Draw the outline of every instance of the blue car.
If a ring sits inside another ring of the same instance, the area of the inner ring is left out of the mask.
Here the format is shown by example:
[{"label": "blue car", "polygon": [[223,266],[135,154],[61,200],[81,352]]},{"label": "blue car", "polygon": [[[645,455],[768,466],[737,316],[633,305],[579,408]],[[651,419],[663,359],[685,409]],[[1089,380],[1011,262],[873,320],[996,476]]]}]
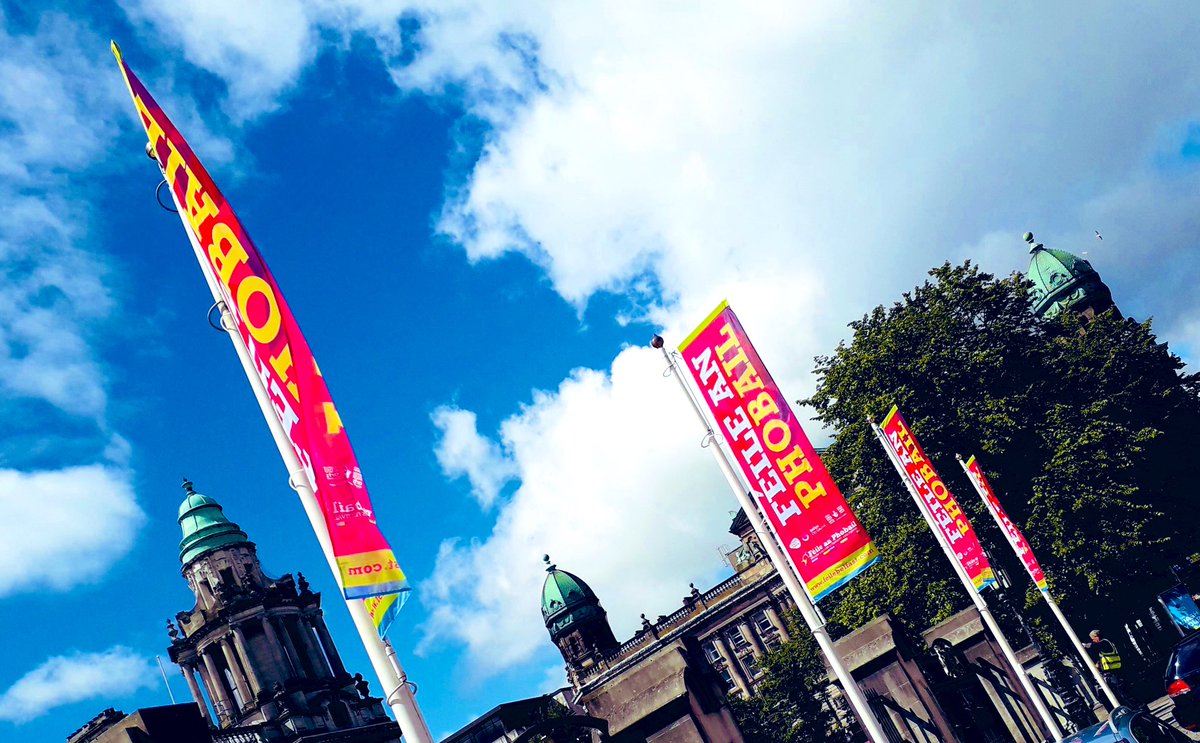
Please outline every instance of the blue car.
[{"label": "blue car", "polygon": [[1190,743],[1190,739],[1176,729],[1162,722],[1145,710],[1136,710],[1126,707],[1119,707],[1113,710],[1108,721],[1095,725],[1080,732],[1069,735],[1065,738],[1064,743]]}]

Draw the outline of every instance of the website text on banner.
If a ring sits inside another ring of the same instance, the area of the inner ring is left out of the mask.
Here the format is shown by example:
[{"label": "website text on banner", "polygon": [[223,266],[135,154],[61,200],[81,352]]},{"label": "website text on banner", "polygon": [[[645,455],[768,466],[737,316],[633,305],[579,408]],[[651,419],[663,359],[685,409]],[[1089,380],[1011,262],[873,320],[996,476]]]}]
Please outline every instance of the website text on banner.
[{"label": "website text on banner", "polygon": [[897,407],[893,406],[881,426],[886,442],[902,463],[905,473],[920,495],[920,503],[940,529],[955,558],[978,591],[995,582],[994,575],[980,543],[969,521],[911,433]]},{"label": "website text on banner", "polygon": [[879,559],[867,533],[853,514],[752,345],[732,310],[724,302],[679,346],[683,359],[734,454],[760,506],[794,570],[804,582],[815,601],[821,599]]},{"label": "website text on banner", "polygon": [[364,603],[373,624],[380,637],[385,637],[391,625],[407,599],[408,592],[398,594],[394,593],[374,596],[364,599]]},{"label": "website text on banner", "polygon": [[347,600],[408,590],[406,579],[376,524],[373,510],[354,452],[311,351],[268,268],[230,206],[176,128],[125,63],[113,45],[155,158],[164,166],[167,182],[185,208],[188,226],[203,247],[222,294],[280,420],[322,508],[339,569],[342,587]]},{"label": "website text on banner", "polygon": [[975,457],[971,456],[963,466],[972,482],[1015,551],[1022,561],[1026,569],[1040,591],[1047,591],[1048,585],[1045,576],[1036,559],[1030,546],[1017,526],[1010,520],[995,494]]}]

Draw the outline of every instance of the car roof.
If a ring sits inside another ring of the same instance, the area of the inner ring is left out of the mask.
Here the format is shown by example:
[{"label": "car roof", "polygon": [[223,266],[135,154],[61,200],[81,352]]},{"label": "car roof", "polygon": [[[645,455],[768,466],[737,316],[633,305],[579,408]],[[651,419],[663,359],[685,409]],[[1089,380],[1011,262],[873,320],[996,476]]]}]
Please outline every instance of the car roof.
[{"label": "car roof", "polygon": [[1172,646],[1173,648],[1178,648],[1184,645],[1188,645],[1198,641],[1200,641],[1200,630],[1197,630],[1186,636],[1181,639]]},{"label": "car roof", "polygon": [[1139,712],[1126,707],[1118,707],[1112,711],[1108,720],[1066,737],[1063,743],[1099,743],[1121,740],[1121,735],[1128,732],[1129,724]]}]

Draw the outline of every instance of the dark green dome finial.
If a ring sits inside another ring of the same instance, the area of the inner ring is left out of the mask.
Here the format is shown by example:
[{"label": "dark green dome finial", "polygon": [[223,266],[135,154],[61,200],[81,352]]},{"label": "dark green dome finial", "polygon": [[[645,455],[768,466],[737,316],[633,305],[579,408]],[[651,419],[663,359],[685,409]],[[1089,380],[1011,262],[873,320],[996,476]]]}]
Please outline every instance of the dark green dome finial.
[{"label": "dark green dome finial", "polygon": [[1033,285],[1031,293],[1033,311],[1042,318],[1053,318],[1066,311],[1080,311],[1090,306],[1098,308],[1112,305],[1111,293],[1098,274],[1088,261],[1065,251],[1045,248],[1043,244],[1036,242],[1032,232],[1025,232],[1022,239],[1029,244],[1030,260],[1027,276]]},{"label": "dark green dome finial", "polygon": [[545,624],[554,640],[569,631],[573,625],[583,620],[595,617],[604,617],[605,613],[595,593],[583,580],[572,574],[558,569],[550,560],[549,555],[543,555],[547,573],[542,592],[542,612]]},{"label": "dark green dome finial", "polygon": [[247,535],[224,515],[222,507],[211,497],[198,493],[194,489],[193,483],[185,478],[182,485],[187,494],[179,509],[178,521],[182,530],[182,538],[180,544],[180,561],[186,564],[212,550],[236,544],[249,542]]}]

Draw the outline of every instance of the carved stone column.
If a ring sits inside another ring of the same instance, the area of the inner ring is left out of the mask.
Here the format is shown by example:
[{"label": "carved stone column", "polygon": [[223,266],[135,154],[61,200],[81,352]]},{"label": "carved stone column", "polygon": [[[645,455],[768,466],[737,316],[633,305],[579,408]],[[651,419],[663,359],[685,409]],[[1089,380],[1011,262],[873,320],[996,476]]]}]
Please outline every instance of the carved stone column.
[{"label": "carved stone column", "polygon": [[712,636],[712,640],[719,653],[725,662],[725,666],[729,671],[734,682],[735,688],[744,695],[749,695],[749,684],[745,678],[739,662],[735,656],[730,650],[727,643],[722,635],[718,633]]},{"label": "carved stone column", "polygon": [[212,724],[208,706],[202,694],[195,678],[196,669],[190,664],[179,664],[194,700],[198,706],[203,719],[207,724]]},{"label": "carved stone column", "polygon": [[261,682],[258,678],[253,664],[250,659],[247,645],[244,633],[239,624],[232,625],[232,634],[234,643],[234,647],[237,652],[243,668],[247,674],[253,693],[252,699],[257,701],[257,696],[262,690],[262,686]]},{"label": "carved stone column", "polygon": [[742,634],[748,640],[752,647],[755,657],[761,656],[764,652],[764,648],[761,642],[757,636],[754,630],[749,624],[743,622],[738,624],[738,629]]},{"label": "carved stone column", "polygon": [[314,676],[321,677],[330,675],[331,669],[318,643],[308,618],[302,615],[297,618],[297,627],[314,671]]},{"label": "carved stone column", "polygon": [[307,671],[304,662],[293,641],[291,633],[288,630],[286,617],[281,616],[280,619],[279,633],[283,641],[283,645],[293,661],[293,666],[297,676],[307,676]]},{"label": "carved stone column", "polygon": [[781,639],[785,642],[790,641],[790,633],[788,632],[786,624],[772,605],[768,604],[765,608],[766,613],[776,627]]},{"label": "carved stone column", "polygon": [[232,645],[231,639],[228,635],[217,641],[224,656],[231,678],[242,701],[239,710],[250,704],[253,699],[245,679],[237,662]]},{"label": "carved stone column", "polygon": [[299,676],[300,672],[296,665],[295,660],[287,654],[286,646],[282,645],[274,627],[270,616],[264,615],[261,619],[265,637],[269,645],[273,648],[283,649],[285,667],[285,671],[288,678],[294,678]]},{"label": "carved stone column", "polygon": [[204,667],[207,674],[207,685],[218,719],[224,721],[231,719],[231,704],[224,687],[224,683],[209,652],[201,652],[200,654],[203,659]]},{"label": "carved stone column", "polygon": [[346,670],[329,632],[323,620],[323,616],[321,612],[317,612],[313,619],[313,624],[319,637],[325,653],[331,664],[335,676],[342,676],[347,675]]}]

